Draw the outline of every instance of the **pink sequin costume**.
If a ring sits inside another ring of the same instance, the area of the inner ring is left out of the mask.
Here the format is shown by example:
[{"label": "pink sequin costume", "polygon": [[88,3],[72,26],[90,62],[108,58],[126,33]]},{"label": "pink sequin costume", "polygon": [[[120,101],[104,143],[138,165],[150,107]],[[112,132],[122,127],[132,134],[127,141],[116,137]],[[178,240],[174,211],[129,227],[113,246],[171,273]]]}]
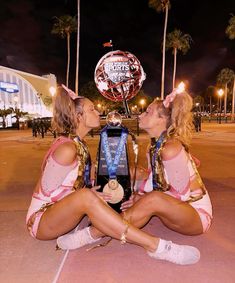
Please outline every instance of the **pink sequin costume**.
[{"label": "pink sequin costume", "polygon": [[53,154],[59,145],[70,142],[74,143],[71,139],[64,137],[57,138],[48,151],[44,159],[42,166],[42,173],[41,177],[33,194],[31,202],[26,218],[26,224],[29,231],[32,236],[36,237],[37,232],[40,220],[43,214],[48,207],[59,200],[63,198],[69,194],[73,191],[73,185],[77,177],[78,173],[78,166],[79,162],[77,160],[72,164],[67,166],[59,164],[54,158]]},{"label": "pink sequin costume", "polygon": [[[182,146],[181,151],[174,157],[169,160],[163,161],[165,179],[170,186],[170,190],[163,192],[183,201],[188,201],[191,206],[195,208],[199,215],[202,222],[203,230],[205,232],[208,230],[211,224],[212,216],[212,207],[210,199],[207,190],[201,199],[193,202],[190,202],[191,197],[196,197],[202,193],[201,188],[191,191],[190,186],[191,182],[196,178],[196,173],[193,167],[188,154]],[[149,192],[153,190],[152,179],[152,173],[149,161],[149,177],[140,185],[139,189],[140,193],[143,192]]]}]

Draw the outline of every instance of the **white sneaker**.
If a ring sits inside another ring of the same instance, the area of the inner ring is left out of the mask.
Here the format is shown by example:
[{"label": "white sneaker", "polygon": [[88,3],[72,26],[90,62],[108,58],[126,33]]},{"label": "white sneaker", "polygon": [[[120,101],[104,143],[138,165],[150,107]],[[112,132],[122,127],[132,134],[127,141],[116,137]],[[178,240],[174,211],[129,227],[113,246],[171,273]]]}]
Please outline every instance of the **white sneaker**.
[{"label": "white sneaker", "polygon": [[155,259],[166,260],[173,263],[183,265],[188,265],[193,264],[199,261],[200,257],[200,251],[196,248],[192,246],[184,245],[179,245],[175,244],[170,241],[165,241],[165,246],[163,250],[159,252],[158,253],[158,249],[154,252],[148,252],[149,255]]},{"label": "white sneaker", "polygon": [[89,226],[85,228],[77,231],[73,233],[66,234],[57,238],[57,247],[63,250],[70,250],[80,248],[88,244],[94,243],[100,240],[100,238],[95,239],[93,238],[92,237],[89,230]]}]

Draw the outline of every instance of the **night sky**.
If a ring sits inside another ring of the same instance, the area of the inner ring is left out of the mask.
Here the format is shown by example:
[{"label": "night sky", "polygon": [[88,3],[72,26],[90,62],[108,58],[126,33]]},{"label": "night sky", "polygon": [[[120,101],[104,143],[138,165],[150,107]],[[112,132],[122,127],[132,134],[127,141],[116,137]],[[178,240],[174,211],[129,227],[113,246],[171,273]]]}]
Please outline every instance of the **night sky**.
[{"label": "night sky", "polygon": [[[161,76],[161,43],[163,34],[164,14],[159,14],[149,8],[147,0],[103,0],[95,1],[81,0],[80,70],[80,87],[92,80],[95,67],[99,59],[110,49],[104,48],[101,44],[112,39],[114,44],[114,49],[132,52],[139,59],[147,76],[142,89],[151,96],[159,95]],[[0,36],[0,65],[9,67],[40,75],[50,73],[54,73],[57,77],[59,83],[65,82],[66,66],[66,41],[51,34],[53,23],[53,16],[59,16],[67,14],[76,15],[76,0],[2,0],[0,12],[1,31]],[[178,54],[177,81],[182,79],[188,82],[190,93],[196,94],[204,90],[210,85],[215,85],[216,77],[222,68],[228,67],[235,70],[235,40],[229,40],[224,33],[231,13],[235,14],[235,0],[207,0],[203,1],[191,0],[171,0],[172,7],[169,13],[168,27],[167,31],[170,32],[177,28],[183,32],[190,34],[193,40],[191,48],[186,55]],[[172,79],[173,56],[169,50],[166,56],[166,78],[165,87],[167,92],[171,89]],[[76,34],[72,34],[71,52],[71,76],[70,87],[74,88],[74,80],[76,57]]]}]

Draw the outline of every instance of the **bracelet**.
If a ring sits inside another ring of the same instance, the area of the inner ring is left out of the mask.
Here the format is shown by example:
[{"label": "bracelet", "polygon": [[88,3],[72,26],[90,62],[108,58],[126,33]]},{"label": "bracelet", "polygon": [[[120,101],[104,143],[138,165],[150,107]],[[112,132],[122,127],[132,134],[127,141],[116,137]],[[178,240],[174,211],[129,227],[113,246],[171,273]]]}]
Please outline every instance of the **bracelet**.
[{"label": "bracelet", "polygon": [[121,244],[125,244],[127,241],[126,242],[126,238],[128,231],[129,227],[129,223],[125,220],[123,218],[123,221],[126,225],[124,232],[122,233],[120,238]]}]

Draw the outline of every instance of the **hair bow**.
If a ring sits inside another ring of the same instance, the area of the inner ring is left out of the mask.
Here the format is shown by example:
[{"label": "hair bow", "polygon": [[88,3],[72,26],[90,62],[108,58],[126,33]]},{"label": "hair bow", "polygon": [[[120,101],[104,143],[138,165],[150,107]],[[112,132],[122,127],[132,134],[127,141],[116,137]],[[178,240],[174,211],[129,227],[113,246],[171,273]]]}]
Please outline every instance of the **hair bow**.
[{"label": "hair bow", "polygon": [[167,95],[163,102],[163,104],[165,108],[169,108],[171,102],[173,102],[178,92],[177,93],[177,89],[175,89],[168,95]]},{"label": "hair bow", "polygon": [[66,89],[66,91],[72,100],[75,100],[77,98],[83,98],[83,96],[79,96],[73,91],[67,87],[63,84],[62,83],[62,87],[65,91]]}]

